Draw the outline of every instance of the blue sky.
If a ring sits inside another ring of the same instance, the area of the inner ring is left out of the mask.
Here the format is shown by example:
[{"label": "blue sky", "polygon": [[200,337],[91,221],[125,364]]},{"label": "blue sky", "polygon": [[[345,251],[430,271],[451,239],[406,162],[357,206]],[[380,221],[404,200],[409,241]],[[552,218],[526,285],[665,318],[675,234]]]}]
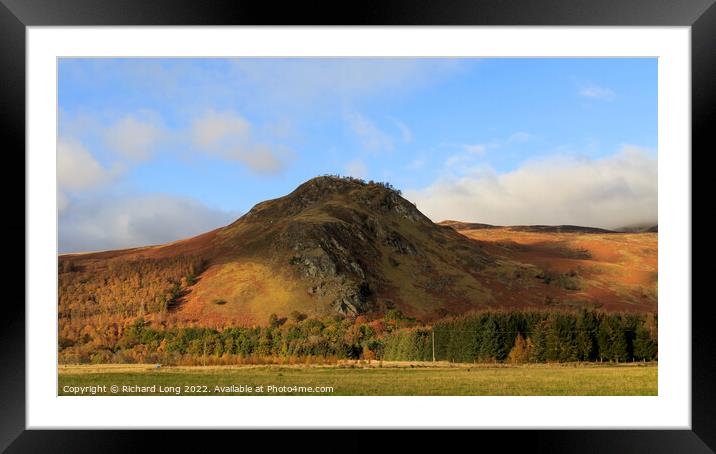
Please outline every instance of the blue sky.
[{"label": "blue sky", "polygon": [[435,221],[448,218],[498,224],[585,224],[611,228],[656,220],[657,59],[568,59],[60,59],[59,68],[58,198],[61,252],[127,247],[178,239],[226,224],[261,201],[287,194],[303,181],[320,174],[337,173],[391,182]]}]

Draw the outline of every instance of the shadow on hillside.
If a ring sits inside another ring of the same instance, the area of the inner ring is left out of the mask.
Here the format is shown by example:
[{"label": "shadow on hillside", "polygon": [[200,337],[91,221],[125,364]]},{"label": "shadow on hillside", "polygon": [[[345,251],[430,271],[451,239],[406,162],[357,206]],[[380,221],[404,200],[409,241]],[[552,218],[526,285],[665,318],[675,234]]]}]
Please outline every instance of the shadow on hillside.
[{"label": "shadow on hillside", "polygon": [[201,280],[201,276],[199,276],[194,279],[194,283],[189,287],[182,288],[175,296],[167,305],[167,310],[169,313],[173,313],[179,310],[186,302],[186,298],[191,292],[191,288],[195,285]]}]

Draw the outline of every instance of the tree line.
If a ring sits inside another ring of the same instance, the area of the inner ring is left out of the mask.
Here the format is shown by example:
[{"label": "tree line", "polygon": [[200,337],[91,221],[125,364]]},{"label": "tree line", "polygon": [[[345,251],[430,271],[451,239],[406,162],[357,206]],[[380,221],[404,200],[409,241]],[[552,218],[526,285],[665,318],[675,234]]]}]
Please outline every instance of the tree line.
[{"label": "tree line", "polygon": [[584,310],[577,313],[565,312],[489,312],[464,316],[436,322],[431,328],[419,327],[402,330],[386,337],[383,358],[389,360],[432,360],[434,339],[435,359],[456,362],[546,362],[609,361],[620,362],[657,360],[657,316],[653,314],[612,314],[601,312]]},{"label": "tree line", "polygon": [[284,319],[272,314],[266,327],[228,327],[220,330],[202,327],[184,327],[164,328],[139,317],[109,338],[88,332],[78,339],[60,338],[60,361],[64,363],[138,363],[155,362],[167,364],[229,364],[298,361],[332,361],[344,359],[427,361],[434,359],[455,362],[498,362],[651,361],[657,359],[657,318],[655,314],[609,314],[595,311],[567,312],[483,312],[436,321],[432,326],[426,326],[394,309],[372,320],[362,315],[354,319],[337,315],[320,318],[307,318],[304,314],[294,313]]}]

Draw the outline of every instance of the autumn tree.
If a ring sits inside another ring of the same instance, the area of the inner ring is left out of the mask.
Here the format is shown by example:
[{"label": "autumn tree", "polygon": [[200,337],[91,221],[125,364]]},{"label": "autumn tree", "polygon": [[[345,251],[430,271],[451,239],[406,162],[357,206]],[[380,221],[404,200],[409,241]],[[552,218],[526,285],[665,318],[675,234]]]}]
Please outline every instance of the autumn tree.
[{"label": "autumn tree", "polygon": [[367,344],[363,346],[363,351],[362,353],[363,359],[368,361],[369,365],[374,358],[375,360],[375,353],[369,348]]},{"label": "autumn tree", "polygon": [[524,363],[528,361],[530,353],[529,351],[527,342],[520,332],[518,333],[513,347],[508,356],[508,361],[511,363]]}]

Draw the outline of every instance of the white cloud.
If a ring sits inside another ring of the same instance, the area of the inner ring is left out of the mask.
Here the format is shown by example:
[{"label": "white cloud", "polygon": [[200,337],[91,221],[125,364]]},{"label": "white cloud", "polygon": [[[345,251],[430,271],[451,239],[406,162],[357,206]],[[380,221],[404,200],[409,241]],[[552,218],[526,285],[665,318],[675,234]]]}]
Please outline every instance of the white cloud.
[{"label": "white cloud", "polygon": [[253,172],[260,174],[275,174],[280,172],[285,168],[286,163],[294,156],[290,149],[280,145],[273,145],[257,141],[254,137],[251,125],[246,119],[234,112],[222,112],[208,111],[206,114],[194,120],[191,127],[191,135],[195,144],[204,151],[224,159],[237,161],[242,163]]},{"label": "white cloud", "polygon": [[460,177],[448,176],[423,189],[405,191],[406,196],[417,204],[418,208],[435,221],[451,219],[502,225],[535,224],[570,224],[609,228],[657,221],[657,158],[647,150],[633,146],[624,146],[620,151],[611,156],[596,160],[556,157],[529,163],[509,173],[498,174],[490,170],[475,171]]},{"label": "white cloud", "polygon": [[249,122],[242,117],[232,112],[219,112],[209,111],[205,115],[194,120],[192,127],[193,138],[196,144],[203,148],[221,147],[226,142],[248,142],[251,128]]},{"label": "white cloud", "polygon": [[598,86],[593,84],[589,84],[580,88],[579,94],[584,97],[595,99],[613,100],[616,95],[611,89],[603,87]]},{"label": "white cloud", "polygon": [[106,129],[104,134],[107,144],[113,151],[126,158],[139,161],[148,159],[151,155],[152,149],[163,136],[163,132],[160,127],[149,121],[141,121],[133,116],[128,115]]},{"label": "white cloud", "polygon": [[356,134],[362,145],[366,149],[373,152],[390,151],[394,149],[394,140],[391,136],[380,129],[371,121],[362,115],[354,112],[346,115],[346,119],[352,131]]},{"label": "white cloud", "polygon": [[350,162],[345,165],[345,169],[348,175],[358,178],[362,178],[366,177],[367,173],[367,167],[363,161],[358,159]]},{"label": "white cloud", "polygon": [[59,188],[74,191],[82,190],[95,187],[109,182],[118,172],[118,167],[111,170],[105,169],[80,142],[72,138],[60,137],[57,142],[57,180]]},{"label": "white cloud", "polygon": [[161,194],[113,198],[95,198],[91,200],[81,200],[66,208],[64,215],[60,218],[59,235],[59,252],[78,252],[114,249],[166,243],[200,234],[228,224],[238,217],[238,213],[230,213],[210,208],[191,198]]},{"label": "white cloud", "polygon": [[294,155],[288,149],[281,147],[273,147],[263,144],[257,144],[247,148],[236,148],[229,156],[243,163],[256,173],[268,175],[278,173],[282,171],[286,166],[286,162]]}]

